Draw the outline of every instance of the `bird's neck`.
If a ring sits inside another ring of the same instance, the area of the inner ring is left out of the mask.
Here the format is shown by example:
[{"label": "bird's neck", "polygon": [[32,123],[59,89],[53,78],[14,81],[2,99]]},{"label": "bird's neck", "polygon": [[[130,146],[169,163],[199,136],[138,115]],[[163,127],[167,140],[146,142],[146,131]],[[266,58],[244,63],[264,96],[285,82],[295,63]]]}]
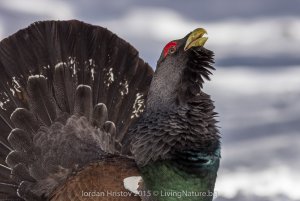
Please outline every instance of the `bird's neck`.
[{"label": "bird's neck", "polygon": [[167,108],[176,104],[176,101],[178,86],[181,79],[181,72],[173,68],[172,65],[168,65],[163,67],[157,68],[153,77],[149,90],[147,99],[147,103],[146,107],[150,110],[154,111],[158,109],[165,108]]},{"label": "bird's neck", "polygon": [[194,201],[211,201],[215,196],[214,190],[214,186],[216,178],[216,170],[213,168],[218,168],[219,162],[218,162],[212,167],[208,169],[203,172],[202,170],[201,176],[187,173],[173,166],[170,161],[158,161],[141,168],[143,179],[145,184],[145,188],[151,192],[152,200],[161,201],[173,201],[177,200]]}]

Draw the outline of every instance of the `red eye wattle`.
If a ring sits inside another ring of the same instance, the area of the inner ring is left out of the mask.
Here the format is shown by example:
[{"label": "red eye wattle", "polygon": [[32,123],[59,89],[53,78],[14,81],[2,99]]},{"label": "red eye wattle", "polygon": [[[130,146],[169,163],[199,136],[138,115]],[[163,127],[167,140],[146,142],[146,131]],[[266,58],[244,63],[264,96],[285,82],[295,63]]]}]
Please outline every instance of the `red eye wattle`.
[{"label": "red eye wattle", "polygon": [[169,51],[171,48],[175,48],[176,51],[177,42],[173,41],[169,42],[164,48],[163,53],[164,57],[166,57],[168,55]]}]

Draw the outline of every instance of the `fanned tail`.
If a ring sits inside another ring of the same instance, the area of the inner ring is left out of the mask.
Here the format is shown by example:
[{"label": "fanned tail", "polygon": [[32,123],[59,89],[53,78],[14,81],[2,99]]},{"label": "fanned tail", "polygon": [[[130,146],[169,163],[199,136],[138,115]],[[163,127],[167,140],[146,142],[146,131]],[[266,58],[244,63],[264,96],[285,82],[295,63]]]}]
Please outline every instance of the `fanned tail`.
[{"label": "fanned tail", "polygon": [[122,147],[121,142],[126,135],[127,130],[139,117],[143,110],[153,72],[149,65],[140,59],[136,50],[129,44],[106,29],[74,20],[72,21],[57,21],[37,22],[4,40],[0,44],[0,190],[0,199],[8,199],[17,200],[21,198],[27,200],[40,200],[45,198],[78,166],[82,166],[91,161],[99,159],[108,153],[118,153]]}]

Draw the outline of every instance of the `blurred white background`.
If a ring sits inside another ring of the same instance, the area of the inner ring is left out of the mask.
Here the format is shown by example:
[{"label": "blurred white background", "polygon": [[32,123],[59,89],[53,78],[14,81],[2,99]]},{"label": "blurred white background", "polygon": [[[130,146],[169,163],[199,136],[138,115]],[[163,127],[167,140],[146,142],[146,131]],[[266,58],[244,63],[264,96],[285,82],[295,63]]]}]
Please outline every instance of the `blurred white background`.
[{"label": "blurred white background", "polygon": [[175,0],[155,0],[151,1],[133,0],[111,1],[97,0],[75,0],[71,1],[47,0],[0,0],[0,40],[36,21],[43,20],[57,20],[76,19],[108,28],[132,44],[139,50],[141,57],[155,68],[156,62],[164,45],[171,40],[181,38],[196,27],[203,27],[207,29],[209,38],[206,47],[214,51],[216,55],[216,71],[212,77],[212,81],[205,85],[205,90],[211,94],[216,103],[222,135],[222,161],[216,188],[218,195],[217,201],[251,201],[300,201],[300,100],[300,0],[283,1],[277,0],[254,0],[250,1],[230,0],[191,0],[187,1]]}]

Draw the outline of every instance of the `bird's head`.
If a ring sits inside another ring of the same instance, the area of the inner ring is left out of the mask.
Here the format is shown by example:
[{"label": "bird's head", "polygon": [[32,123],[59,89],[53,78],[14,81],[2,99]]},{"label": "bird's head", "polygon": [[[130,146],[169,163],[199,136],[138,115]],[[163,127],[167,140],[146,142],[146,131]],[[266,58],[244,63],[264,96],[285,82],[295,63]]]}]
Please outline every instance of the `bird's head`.
[{"label": "bird's head", "polygon": [[203,47],[208,39],[205,35],[207,34],[206,30],[202,28],[198,28],[188,34],[183,38],[178,40],[174,40],[166,44],[157,63],[156,70],[150,87],[147,105],[148,109],[157,109],[157,107],[169,106],[179,101],[183,101],[182,99],[188,98],[188,93],[198,93],[200,92],[205,79],[209,80],[210,70],[215,70],[211,65],[213,62],[213,52]]},{"label": "bird's head", "polygon": [[188,34],[183,38],[178,40],[174,40],[166,44],[162,51],[160,59],[158,61],[158,67],[173,60],[174,61],[183,60],[188,58],[188,56],[187,52],[192,48],[196,48],[203,47],[208,39],[208,37],[202,37],[208,32],[204,29],[202,28],[198,28]]}]

